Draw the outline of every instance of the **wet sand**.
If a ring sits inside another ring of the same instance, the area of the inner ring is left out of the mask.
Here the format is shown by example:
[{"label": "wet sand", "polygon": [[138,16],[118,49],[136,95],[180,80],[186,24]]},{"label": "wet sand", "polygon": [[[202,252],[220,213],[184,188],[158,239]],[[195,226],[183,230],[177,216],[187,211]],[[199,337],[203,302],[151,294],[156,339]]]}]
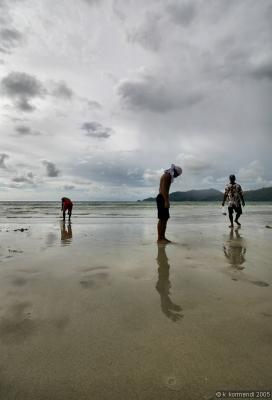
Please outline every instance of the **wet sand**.
[{"label": "wet sand", "polygon": [[[164,246],[155,242],[156,219],[133,219],[128,217],[73,221],[70,226],[59,221],[12,221],[1,224],[0,273],[0,400],[18,400],[153,399],[213,399],[217,390],[271,390],[272,351],[272,306],[271,231],[249,219],[240,219],[244,224],[241,229],[231,231],[221,217],[211,220],[194,218],[191,223],[169,220],[168,235],[175,243]],[[23,233],[14,229],[27,228]]]}]

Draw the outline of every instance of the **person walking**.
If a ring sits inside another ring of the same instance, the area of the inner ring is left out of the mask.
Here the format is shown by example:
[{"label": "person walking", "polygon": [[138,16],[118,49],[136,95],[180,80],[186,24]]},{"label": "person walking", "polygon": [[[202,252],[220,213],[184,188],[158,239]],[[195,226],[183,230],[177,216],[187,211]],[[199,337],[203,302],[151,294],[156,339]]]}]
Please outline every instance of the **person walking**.
[{"label": "person walking", "polygon": [[222,206],[224,207],[225,202],[227,199],[228,203],[228,211],[230,223],[230,228],[234,228],[233,219],[233,213],[235,212],[236,216],[234,222],[239,226],[241,226],[240,222],[238,221],[241,215],[242,215],[242,211],[241,202],[244,208],[245,204],[245,203],[241,186],[237,183],[236,184],[236,179],[235,175],[230,175],[229,178],[229,184],[226,185],[223,199]]}]

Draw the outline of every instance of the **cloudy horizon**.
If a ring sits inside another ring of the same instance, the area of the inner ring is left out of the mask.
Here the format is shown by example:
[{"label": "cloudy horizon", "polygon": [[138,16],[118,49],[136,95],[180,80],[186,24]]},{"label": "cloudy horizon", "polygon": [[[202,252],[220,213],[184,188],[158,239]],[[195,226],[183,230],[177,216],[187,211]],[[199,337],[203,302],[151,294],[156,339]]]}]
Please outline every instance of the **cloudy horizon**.
[{"label": "cloudy horizon", "polygon": [[73,2],[46,0],[0,0],[0,200],[57,200],[65,194],[74,200],[135,200],[156,195],[160,174],[173,163],[183,167],[183,175],[174,182],[170,191],[211,188],[222,190],[233,172],[245,190],[272,186],[271,137],[272,115],[272,68],[271,27],[272,5],[271,0],[151,0],[147,1],[117,0],[77,0]]}]

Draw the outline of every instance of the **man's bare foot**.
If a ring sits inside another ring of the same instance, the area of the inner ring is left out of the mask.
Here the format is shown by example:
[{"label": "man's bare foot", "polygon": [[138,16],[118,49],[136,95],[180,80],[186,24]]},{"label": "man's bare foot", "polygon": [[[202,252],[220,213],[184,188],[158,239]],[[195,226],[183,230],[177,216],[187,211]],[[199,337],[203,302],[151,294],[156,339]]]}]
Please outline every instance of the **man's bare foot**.
[{"label": "man's bare foot", "polygon": [[157,242],[159,244],[166,244],[170,243],[170,241],[166,239],[158,239]]},{"label": "man's bare foot", "polygon": [[235,219],[235,223],[239,226],[241,226],[241,224],[237,221]]},{"label": "man's bare foot", "polygon": [[163,239],[165,240],[169,243],[171,243],[171,241],[166,238]]},{"label": "man's bare foot", "polygon": [[228,226],[230,227],[228,228],[233,228],[235,226],[232,224]]}]

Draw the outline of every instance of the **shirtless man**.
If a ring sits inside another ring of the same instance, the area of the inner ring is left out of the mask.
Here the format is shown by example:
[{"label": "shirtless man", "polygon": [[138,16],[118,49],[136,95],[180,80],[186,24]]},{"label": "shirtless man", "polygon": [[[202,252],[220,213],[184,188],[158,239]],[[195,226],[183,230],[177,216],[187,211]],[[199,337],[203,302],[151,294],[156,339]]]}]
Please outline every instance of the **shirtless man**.
[{"label": "shirtless man", "polygon": [[230,224],[229,228],[233,228],[233,212],[235,211],[236,215],[234,223],[235,222],[238,226],[242,226],[241,225],[238,221],[239,217],[241,216],[242,212],[241,201],[243,206],[245,206],[245,203],[241,186],[240,185],[236,183],[236,179],[235,175],[230,175],[229,178],[230,183],[226,185],[222,205],[223,207],[227,198],[228,202],[228,209]]},{"label": "shirtless man", "polygon": [[156,199],[158,212],[158,217],[159,221],[157,226],[158,234],[158,238],[157,242],[159,243],[166,244],[171,242],[170,240],[166,239],[165,234],[168,219],[170,218],[169,211],[170,206],[169,199],[169,192],[170,186],[174,179],[175,178],[182,174],[182,168],[172,164],[170,168],[164,171],[164,173],[161,177],[160,182],[159,193]]},{"label": "shirtless man", "polygon": [[62,204],[61,210],[63,211],[63,220],[65,220],[65,214],[68,209],[69,221],[71,218],[73,205],[72,201],[68,198],[66,197],[61,198]]}]

